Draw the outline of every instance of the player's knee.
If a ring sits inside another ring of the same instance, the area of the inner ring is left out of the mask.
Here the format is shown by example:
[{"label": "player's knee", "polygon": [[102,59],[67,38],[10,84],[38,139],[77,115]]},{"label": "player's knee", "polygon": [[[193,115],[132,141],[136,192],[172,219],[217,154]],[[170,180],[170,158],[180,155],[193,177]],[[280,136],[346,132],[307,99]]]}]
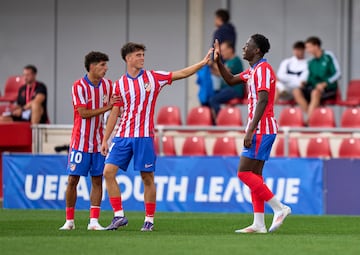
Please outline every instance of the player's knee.
[{"label": "player's knee", "polygon": [[154,185],[154,177],[153,173],[147,173],[143,172],[142,174],[141,172],[142,179],[145,186],[149,186]]},{"label": "player's knee", "polygon": [[77,185],[79,181],[80,176],[77,176],[69,175],[68,180],[68,187],[71,188],[76,188]]},{"label": "player's knee", "polygon": [[114,172],[114,169],[110,167],[105,167],[104,172],[103,170],[103,175],[105,179],[110,179],[115,178],[116,174],[116,169]]}]

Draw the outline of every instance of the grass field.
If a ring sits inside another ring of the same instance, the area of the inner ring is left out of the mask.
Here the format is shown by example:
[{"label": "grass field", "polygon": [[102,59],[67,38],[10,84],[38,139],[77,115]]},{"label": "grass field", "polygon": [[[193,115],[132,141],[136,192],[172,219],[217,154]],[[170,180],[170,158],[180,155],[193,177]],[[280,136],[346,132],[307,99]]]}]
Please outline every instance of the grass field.
[{"label": "grass field", "polygon": [[[143,212],[127,212],[129,223],[128,227],[115,231],[86,231],[88,211],[76,211],[76,231],[58,231],[64,220],[64,211],[26,210],[10,210],[0,209],[0,255],[11,254],[77,254],[134,254],[160,255],[167,254],[199,254],[203,255],[212,254],[222,255],[229,254],[260,254],[264,255],[279,254],[293,255],[300,254],[355,254],[360,254],[360,217],[334,216],[299,216],[291,215],[277,232],[266,234],[253,234],[249,235],[235,234],[234,230],[251,222],[252,216],[248,214],[217,214],[183,213],[157,213],[156,222],[156,230],[151,233],[143,233],[139,231],[143,221]],[[113,216],[111,211],[102,212],[100,223],[107,225]],[[270,215],[266,220],[269,226],[272,219]]]}]

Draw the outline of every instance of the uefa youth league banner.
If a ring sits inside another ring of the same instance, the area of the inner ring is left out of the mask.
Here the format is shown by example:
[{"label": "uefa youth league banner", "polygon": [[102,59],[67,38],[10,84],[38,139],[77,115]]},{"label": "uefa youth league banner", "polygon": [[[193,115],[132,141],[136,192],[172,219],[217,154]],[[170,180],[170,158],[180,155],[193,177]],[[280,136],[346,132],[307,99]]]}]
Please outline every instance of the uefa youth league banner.
[{"label": "uefa youth league banner", "polygon": [[[251,198],[249,189],[238,180],[237,175],[238,157],[158,157],[155,178],[157,189],[157,210],[180,212],[184,211],[195,212],[239,212],[248,213],[252,212]],[[4,208],[24,208],[59,209],[65,208],[65,194],[67,182],[67,175],[66,171],[67,157],[62,155],[3,154],[3,165],[4,197],[3,204]],[[265,182],[281,201],[290,206],[294,214],[323,214],[323,190],[322,175],[323,161],[316,159],[290,159],[272,158],[265,164],[264,173]],[[142,180],[138,172],[133,171],[132,162],[126,172],[119,170],[117,179],[122,192],[124,210],[139,211],[144,209]],[[77,191],[78,197],[76,205],[76,209],[88,209],[91,184],[90,178],[81,177]],[[102,208],[106,210],[112,210],[104,186]],[[265,210],[270,211],[269,206]]]}]

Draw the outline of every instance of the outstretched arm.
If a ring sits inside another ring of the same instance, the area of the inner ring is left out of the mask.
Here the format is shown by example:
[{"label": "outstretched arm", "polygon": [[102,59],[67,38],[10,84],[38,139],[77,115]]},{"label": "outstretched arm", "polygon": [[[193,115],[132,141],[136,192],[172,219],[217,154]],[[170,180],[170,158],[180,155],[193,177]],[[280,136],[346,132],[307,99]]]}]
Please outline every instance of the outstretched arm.
[{"label": "outstretched arm", "polygon": [[213,53],[213,49],[211,48],[206,55],[203,60],[195,64],[180,70],[172,72],[172,81],[173,81],[189,77],[190,76],[199,70],[204,66],[210,62],[212,51]]},{"label": "outstretched arm", "polygon": [[239,75],[233,75],[224,65],[221,60],[220,55],[221,55],[220,48],[218,40],[215,40],[214,47],[214,62],[217,63],[218,68],[221,75],[225,81],[228,85],[235,85],[243,82]]}]

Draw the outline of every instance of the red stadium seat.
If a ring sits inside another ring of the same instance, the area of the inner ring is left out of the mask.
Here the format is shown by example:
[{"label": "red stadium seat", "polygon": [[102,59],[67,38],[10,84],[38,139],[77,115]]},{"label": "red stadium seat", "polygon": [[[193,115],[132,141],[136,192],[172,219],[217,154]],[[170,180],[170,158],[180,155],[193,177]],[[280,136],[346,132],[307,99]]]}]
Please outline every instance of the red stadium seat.
[{"label": "red stadium seat", "polygon": [[344,112],[342,113],[341,122],[341,127],[350,128],[360,128],[360,108],[346,108]]},{"label": "red stadium seat", "polygon": [[339,157],[342,158],[360,158],[360,139],[356,138],[344,138],[341,143],[339,149]]},{"label": "red stadium seat", "polygon": [[[297,138],[291,137],[289,140],[289,152],[288,157],[300,157],[298,142]],[[284,157],[285,155],[285,146],[284,142],[285,140],[282,136],[278,141],[275,148],[275,156],[278,157]]]},{"label": "red stadium seat", "polygon": [[238,155],[236,147],[236,142],[234,137],[217,137],[215,141],[215,143],[213,147],[213,155],[216,156],[236,156]]},{"label": "red stadium seat", "polygon": [[339,105],[352,106],[359,106],[360,104],[360,80],[351,80],[348,85],[346,97],[346,100],[344,101],[340,101]]},{"label": "red stadium seat", "polygon": [[208,126],[212,125],[212,119],[211,112],[210,108],[202,106],[198,107],[195,107],[191,109],[187,116],[187,125],[203,125]]},{"label": "red stadium seat", "polygon": [[157,122],[156,120],[157,125],[182,125],[180,108],[176,106],[164,106],[160,108],[157,114]]},{"label": "red stadium seat", "polygon": [[200,136],[190,136],[185,139],[182,150],[182,155],[185,156],[203,156],[207,155],[206,150],[205,141],[204,137]]},{"label": "red stadium seat", "polygon": [[309,127],[334,127],[336,126],[335,121],[335,115],[333,109],[329,107],[319,107],[315,109],[309,118],[309,123],[308,121]]},{"label": "red stadium seat", "polygon": [[241,110],[239,108],[235,107],[224,107],[226,108],[222,108],[219,112],[216,119],[216,123],[217,125],[226,126],[241,126],[243,125],[242,120]]},{"label": "red stadium seat", "polygon": [[308,145],[307,144],[306,155],[307,157],[320,158],[331,158],[332,154],[331,152],[329,140],[328,138],[318,137],[312,137],[314,138],[310,138]]},{"label": "red stadium seat", "polygon": [[[175,156],[176,154],[174,142],[174,138],[171,136],[163,136],[162,139],[162,144],[163,152],[165,156]],[[159,136],[158,138],[156,135],[155,140],[155,150],[157,154],[160,154]]]},{"label": "red stadium seat", "polygon": [[18,92],[19,88],[23,85],[25,84],[25,82],[23,76],[19,75],[15,76],[9,76],[6,82],[4,91],[4,95],[0,97],[0,102],[14,102],[17,100]]},{"label": "red stadium seat", "polygon": [[297,107],[284,107],[281,111],[279,118],[279,124],[282,128],[284,126],[295,127],[303,127],[304,125],[303,117],[303,113],[301,109]]}]

